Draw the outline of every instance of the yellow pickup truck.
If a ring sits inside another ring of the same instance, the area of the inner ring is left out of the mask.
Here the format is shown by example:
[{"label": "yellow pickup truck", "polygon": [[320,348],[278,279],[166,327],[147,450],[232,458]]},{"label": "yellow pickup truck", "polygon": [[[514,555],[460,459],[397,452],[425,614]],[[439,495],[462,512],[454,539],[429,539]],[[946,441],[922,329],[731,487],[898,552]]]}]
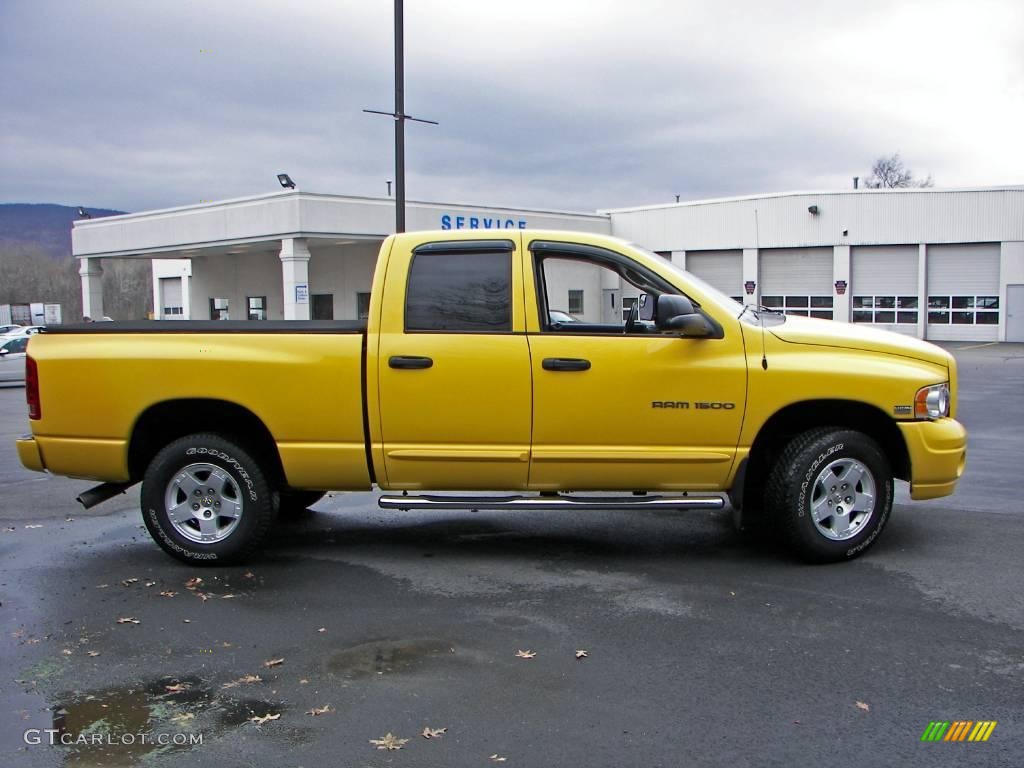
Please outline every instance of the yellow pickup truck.
[{"label": "yellow pickup truck", "polygon": [[[383,508],[670,509],[723,508],[727,492],[738,523],[775,530],[799,557],[818,562],[852,559],[878,539],[892,508],[894,478],[909,481],[914,500],[950,495],[965,466],[966,432],[955,418],[957,365],[950,353],[924,342],[868,328],[744,307],[658,255],[611,237],[566,232],[470,230],[400,234],[385,239],[376,265],[368,321],[300,321],[104,323],[49,328],[29,343],[25,378],[32,434],[18,441],[19,458],[31,469],[103,482],[78,498],[89,507],[140,481],[143,519],[154,540],[171,555],[189,563],[234,564],[252,555],[268,535],[277,516],[315,503],[327,490],[383,489]],[[574,283],[628,288],[637,298],[616,322],[587,322],[565,313],[567,274]]]}]

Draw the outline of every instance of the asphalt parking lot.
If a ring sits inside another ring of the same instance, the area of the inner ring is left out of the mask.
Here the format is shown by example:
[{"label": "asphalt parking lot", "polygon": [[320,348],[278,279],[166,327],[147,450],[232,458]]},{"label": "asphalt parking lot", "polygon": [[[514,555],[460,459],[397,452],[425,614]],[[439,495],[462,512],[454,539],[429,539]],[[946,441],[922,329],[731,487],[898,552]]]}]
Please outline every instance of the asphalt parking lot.
[{"label": "asphalt parking lot", "polygon": [[[411,766],[948,765],[1024,765],[1024,533],[1019,457],[1024,456],[1024,345],[950,345],[961,363],[960,417],[971,433],[967,473],[954,497],[911,505],[903,487],[886,533],[866,557],[844,565],[809,566],[735,536],[724,513],[381,512],[370,494],[334,495],[300,520],[280,526],[266,554],[246,568],[194,569],[167,558],[147,537],[137,510],[137,489],[86,513],[73,500],[89,483],[31,473],[17,463],[12,438],[28,430],[23,388],[0,389],[0,704],[0,740],[9,765]],[[25,729],[55,727],[72,735],[140,732],[202,735],[202,746],[24,744]],[[922,743],[922,732],[932,720],[998,721],[986,743]],[[409,741],[398,751],[377,750],[369,741],[390,734]],[[423,728],[448,729],[437,738],[423,738]]]}]

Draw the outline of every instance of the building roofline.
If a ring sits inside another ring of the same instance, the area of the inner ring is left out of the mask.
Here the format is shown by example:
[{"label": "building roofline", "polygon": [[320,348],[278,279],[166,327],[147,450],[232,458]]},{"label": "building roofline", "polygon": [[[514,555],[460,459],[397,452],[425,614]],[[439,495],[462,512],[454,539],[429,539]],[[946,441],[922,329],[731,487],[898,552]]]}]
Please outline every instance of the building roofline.
[{"label": "building roofline", "polygon": [[[394,198],[330,194],[297,190],[283,190],[264,194],[200,203],[107,216],[95,219],[80,219],[73,222],[74,227],[86,228],[193,211],[205,211],[279,199],[318,199],[386,206],[394,206]],[[461,208],[484,211],[509,211],[553,215],[595,220],[607,220],[610,214],[599,212],[584,212],[520,207],[409,200],[407,206],[418,207]]]},{"label": "building roofline", "polygon": [[665,203],[617,208],[599,209],[599,213],[610,215],[614,214],[700,206],[758,200],[805,196],[873,195],[940,194],[975,193],[990,193],[1012,191],[1024,191],[1024,184],[983,187],[942,188],[929,187],[925,188],[875,189],[810,190],[755,194]]}]

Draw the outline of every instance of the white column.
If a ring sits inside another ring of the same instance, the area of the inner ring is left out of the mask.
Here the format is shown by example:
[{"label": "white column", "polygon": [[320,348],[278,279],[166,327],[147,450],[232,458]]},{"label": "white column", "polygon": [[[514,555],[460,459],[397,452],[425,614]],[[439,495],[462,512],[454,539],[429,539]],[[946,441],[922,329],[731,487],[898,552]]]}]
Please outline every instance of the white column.
[{"label": "white column", "polygon": [[744,284],[744,303],[753,303],[755,306],[760,305],[761,287],[759,283],[759,249],[755,248],[743,248],[743,279],[744,283],[753,281],[756,286],[754,294],[750,295],[746,293],[746,289]]},{"label": "white column", "polygon": [[917,291],[919,296],[918,303],[918,314],[917,337],[921,339],[926,339],[928,304],[927,265],[927,244],[919,244],[918,271]]},{"label": "white column", "polygon": [[182,293],[182,305],[183,311],[182,320],[191,320],[191,260],[188,260],[188,264],[182,272],[182,278],[181,276],[182,285],[181,289]]},{"label": "white column", "polygon": [[305,238],[288,238],[282,240],[280,258],[282,265],[284,320],[310,320],[310,305],[308,271],[310,253]]},{"label": "white column", "polygon": [[833,316],[835,320],[843,322],[851,322],[851,295],[853,288],[851,281],[851,249],[849,245],[838,245],[834,247],[833,266],[833,281],[845,281],[847,287],[845,293],[840,296],[837,291],[834,296],[834,309]]},{"label": "white column", "polygon": [[673,264],[684,270],[686,269],[686,250],[680,251],[671,251],[670,259]]},{"label": "white column", "polygon": [[104,315],[102,282],[103,270],[100,258],[82,258],[79,271],[82,285],[82,311],[83,317],[88,317],[96,321],[101,320]]}]

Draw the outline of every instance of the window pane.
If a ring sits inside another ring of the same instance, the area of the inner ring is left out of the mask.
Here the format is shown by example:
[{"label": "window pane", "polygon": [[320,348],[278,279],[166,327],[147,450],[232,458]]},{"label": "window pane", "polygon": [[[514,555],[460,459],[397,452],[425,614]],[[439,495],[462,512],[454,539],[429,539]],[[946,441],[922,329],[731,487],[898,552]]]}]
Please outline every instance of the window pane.
[{"label": "window pane", "polygon": [[805,296],[786,296],[786,307],[793,307],[804,308],[809,306],[809,297]]},{"label": "window pane", "polygon": [[977,297],[975,306],[980,309],[998,309],[999,305],[999,298],[996,296],[980,296]]},{"label": "window pane", "polygon": [[895,323],[895,312],[890,310],[891,311],[875,311],[875,323]]},{"label": "window pane", "polygon": [[918,309],[918,296],[899,296],[897,306],[902,309]]},{"label": "window pane", "polygon": [[498,332],[511,330],[511,253],[501,253],[464,253],[444,254],[424,253],[416,254],[410,269],[406,303],[406,331],[485,331]]},{"label": "window pane", "polygon": [[952,320],[953,324],[974,324],[974,311],[954,311],[952,314]]},{"label": "window pane", "polygon": [[878,296],[876,299],[876,308],[891,309],[895,308],[895,296]]},{"label": "window pane", "polygon": [[915,311],[901,311],[897,313],[897,322],[903,324],[916,324],[918,321],[918,313]]},{"label": "window pane", "polygon": [[869,323],[873,321],[873,313],[869,310],[857,310],[853,312],[852,318],[854,323]]},{"label": "window pane", "polygon": [[810,306],[813,308],[833,308],[833,298],[830,296],[810,296]]},{"label": "window pane", "polygon": [[952,307],[955,309],[968,309],[974,307],[974,296],[952,296]]},{"label": "window pane", "polygon": [[948,309],[950,305],[949,302],[950,300],[948,296],[929,296],[928,303],[929,309]]},{"label": "window pane", "polygon": [[941,311],[930,311],[928,314],[928,323],[933,324],[949,324],[949,313]]},{"label": "window pane", "polygon": [[976,312],[976,324],[993,325],[997,325],[999,321],[999,312]]},{"label": "window pane", "polygon": [[873,306],[873,297],[869,296],[855,296],[853,298],[852,305],[854,309],[869,308]]},{"label": "window pane", "polygon": [[761,300],[761,304],[766,307],[773,308],[782,307],[783,303],[783,299],[782,296],[773,296],[762,296]]},{"label": "window pane", "polygon": [[805,317],[809,316],[809,312],[806,310],[788,310],[784,313],[787,315],[794,316],[801,316]]},{"label": "window pane", "polygon": [[583,314],[584,310],[584,291],[581,289],[568,289],[568,307],[567,311],[572,314]]},{"label": "window pane", "polygon": [[367,292],[357,292],[357,319],[363,320],[368,319],[369,315],[370,298],[371,294]]},{"label": "window pane", "polygon": [[811,317],[829,320],[833,320],[833,312],[830,310],[813,310],[809,313]]}]

